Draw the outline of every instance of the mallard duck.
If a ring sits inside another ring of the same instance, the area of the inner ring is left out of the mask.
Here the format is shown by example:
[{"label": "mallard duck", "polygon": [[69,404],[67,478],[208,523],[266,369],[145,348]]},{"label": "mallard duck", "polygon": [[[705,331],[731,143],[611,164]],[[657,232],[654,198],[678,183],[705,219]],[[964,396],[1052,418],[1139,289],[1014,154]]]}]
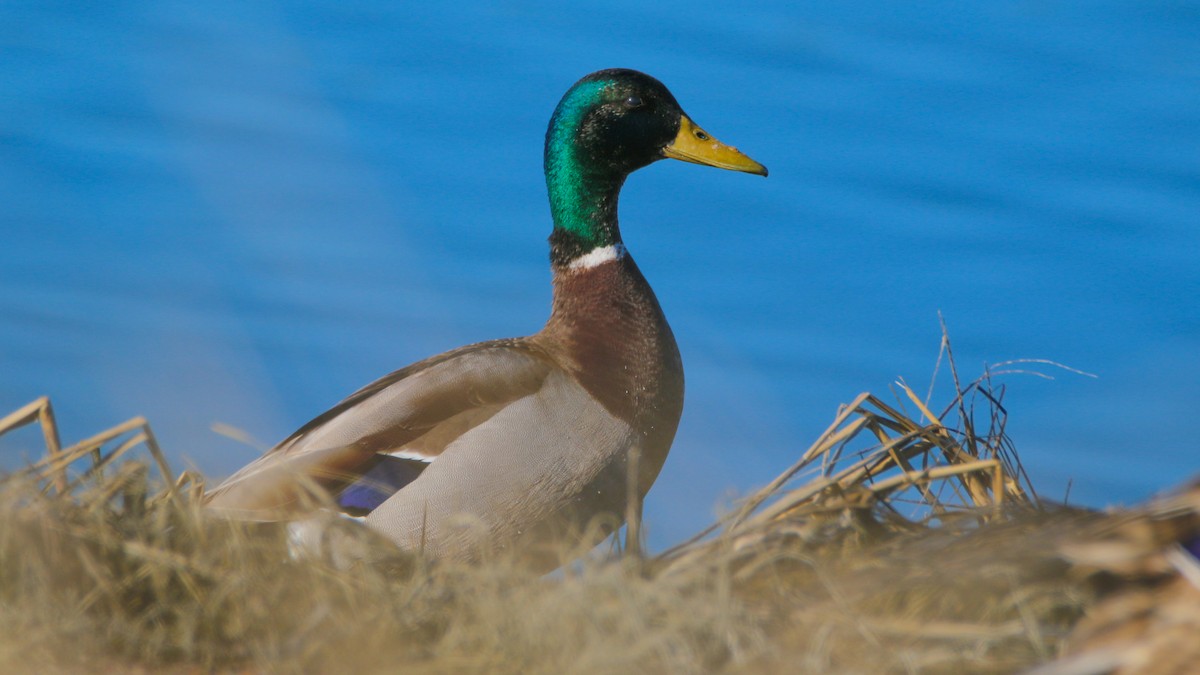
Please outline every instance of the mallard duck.
[{"label": "mallard duck", "polygon": [[206,495],[207,506],[229,516],[263,521],[301,517],[307,486],[320,486],[340,508],[402,547],[441,557],[473,559],[486,549],[507,549],[545,570],[559,565],[562,546],[595,543],[630,518],[630,532],[636,528],[642,501],[663,466],[681,415],[684,390],[683,368],[675,340],[653,291],[622,242],[617,215],[618,194],[628,174],[665,157],[765,176],[768,169],[696,126],[661,82],[637,71],[613,68],[586,75],[568,90],[553,113],[545,139],[544,168],[554,226],[549,238],[554,297],[549,320],[536,335],[473,344],[420,361],[367,385],[304,426]]}]

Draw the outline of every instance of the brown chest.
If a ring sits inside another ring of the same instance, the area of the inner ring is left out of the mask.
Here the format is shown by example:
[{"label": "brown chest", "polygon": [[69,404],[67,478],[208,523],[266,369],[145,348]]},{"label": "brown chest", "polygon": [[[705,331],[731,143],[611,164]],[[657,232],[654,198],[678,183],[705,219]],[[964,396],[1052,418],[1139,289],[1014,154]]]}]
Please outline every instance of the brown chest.
[{"label": "brown chest", "polygon": [[652,290],[631,258],[627,256],[583,269],[555,269],[553,311],[547,325],[537,337],[596,399],[613,414],[627,421],[654,445],[669,444],[678,422],[683,403],[683,370],[677,346],[670,328]]}]

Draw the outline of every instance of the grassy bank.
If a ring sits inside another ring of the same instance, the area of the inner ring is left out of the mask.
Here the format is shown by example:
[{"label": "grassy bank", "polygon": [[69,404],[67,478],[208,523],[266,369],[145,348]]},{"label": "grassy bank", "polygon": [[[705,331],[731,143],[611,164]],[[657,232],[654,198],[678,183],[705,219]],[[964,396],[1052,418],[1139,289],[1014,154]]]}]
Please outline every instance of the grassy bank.
[{"label": "grassy bank", "polygon": [[[1001,397],[986,379],[962,387],[945,408],[934,411],[915,393],[900,385],[893,405],[865,394],[843,407],[827,431],[771,484],[740,502],[708,531],[642,563],[596,553],[550,577],[532,576],[500,556],[481,565],[460,565],[407,557],[352,523],[330,522],[340,540],[366,551],[369,562],[340,567],[322,558],[291,556],[284,529],[207,519],[199,505],[203,479],[188,475],[158,480],[166,461],[128,461],[137,445],[154,441],[136,424],[92,446],[67,448],[67,458],[6,479],[0,493],[0,667],[6,672],[298,672],[513,673],[1014,672],[1058,658],[1082,615],[1131,584],[1172,578],[1172,568],[1112,570],[1111,542],[1126,541],[1124,560],[1151,559],[1171,541],[1199,532],[1200,499],[1113,515],[1041,504],[1005,435]],[[1153,534],[1121,538],[1134,523],[1154,522]],[[88,469],[98,456],[104,471]]]}]

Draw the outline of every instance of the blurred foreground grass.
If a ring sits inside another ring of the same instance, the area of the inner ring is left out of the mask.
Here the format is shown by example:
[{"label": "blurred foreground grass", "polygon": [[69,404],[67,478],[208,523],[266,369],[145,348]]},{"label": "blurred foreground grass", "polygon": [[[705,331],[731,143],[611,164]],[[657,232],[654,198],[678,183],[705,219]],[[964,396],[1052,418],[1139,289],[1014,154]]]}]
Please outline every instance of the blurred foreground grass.
[{"label": "blurred foreground grass", "polygon": [[[134,423],[92,445],[80,444],[0,483],[0,667],[5,672],[285,672],[528,673],[1015,672],[1056,658],[1079,617],[1112,590],[1111,556],[1086,556],[1087,546],[1141,518],[1167,522],[1160,509],[1108,515],[1040,503],[1006,437],[999,393],[987,378],[965,386],[937,413],[905,385],[898,385],[895,407],[865,394],[842,408],[829,429],[774,482],[740,502],[707,531],[641,564],[597,552],[551,576],[533,576],[500,555],[482,564],[467,565],[412,558],[353,523],[330,520],[340,538],[368,554],[348,567],[290,554],[284,527],[209,519],[199,504],[204,482],[194,475],[151,480],[149,466],[123,455],[140,442],[158,454],[148,429]],[[1137,555],[1152,555],[1169,541],[1199,530],[1197,501],[1174,515],[1172,532],[1134,540]],[[1085,550],[1084,562],[1062,552],[1073,542]],[[94,464],[75,474],[67,470],[89,460]],[[159,456],[157,472],[171,472]]]}]

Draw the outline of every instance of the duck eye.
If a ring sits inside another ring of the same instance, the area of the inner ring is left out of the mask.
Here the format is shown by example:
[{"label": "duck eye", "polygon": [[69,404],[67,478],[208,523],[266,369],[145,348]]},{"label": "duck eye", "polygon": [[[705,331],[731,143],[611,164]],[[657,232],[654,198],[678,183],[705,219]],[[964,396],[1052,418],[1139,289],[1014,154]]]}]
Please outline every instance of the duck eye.
[{"label": "duck eye", "polygon": [[631,109],[641,107],[643,103],[642,99],[638,96],[632,95],[625,99],[624,104],[626,107]]}]

